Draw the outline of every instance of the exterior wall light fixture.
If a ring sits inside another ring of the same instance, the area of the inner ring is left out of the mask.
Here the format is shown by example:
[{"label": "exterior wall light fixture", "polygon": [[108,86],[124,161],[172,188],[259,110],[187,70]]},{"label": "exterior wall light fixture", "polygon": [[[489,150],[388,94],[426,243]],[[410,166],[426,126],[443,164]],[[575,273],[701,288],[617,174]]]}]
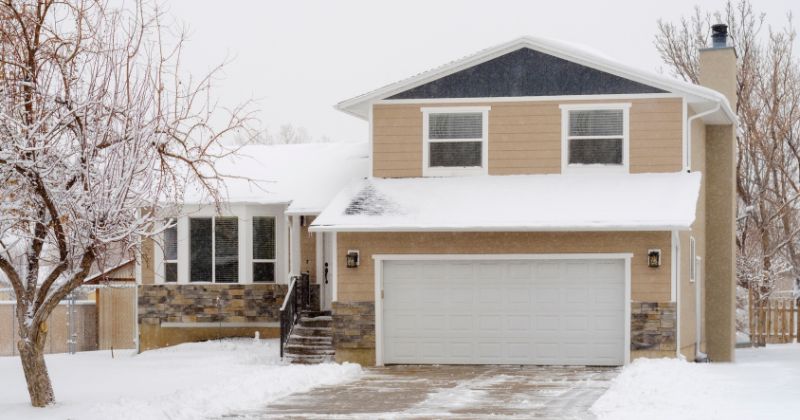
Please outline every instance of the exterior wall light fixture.
[{"label": "exterior wall light fixture", "polygon": [[648,250],[648,266],[652,268],[656,268],[661,266],[661,250],[659,249],[652,249]]},{"label": "exterior wall light fixture", "polygon": [[346,264],[347,268],[354,268],[358,267],[360,263],[359,252],[358,250],[348,250],[346,254]]}]

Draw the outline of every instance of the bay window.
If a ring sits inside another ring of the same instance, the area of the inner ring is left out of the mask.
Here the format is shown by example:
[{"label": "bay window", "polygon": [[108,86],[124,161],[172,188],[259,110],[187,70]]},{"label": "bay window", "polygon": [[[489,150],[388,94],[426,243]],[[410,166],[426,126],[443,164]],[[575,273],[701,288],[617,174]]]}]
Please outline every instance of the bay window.
[{"label": "bay window", "polygon": [[215,217],[211,218],[189,218],[189,258],[190,275],[189,282],[204,282],[233,283],[238,282],[238,268],[239,264],[238,243],[238,217]]}]

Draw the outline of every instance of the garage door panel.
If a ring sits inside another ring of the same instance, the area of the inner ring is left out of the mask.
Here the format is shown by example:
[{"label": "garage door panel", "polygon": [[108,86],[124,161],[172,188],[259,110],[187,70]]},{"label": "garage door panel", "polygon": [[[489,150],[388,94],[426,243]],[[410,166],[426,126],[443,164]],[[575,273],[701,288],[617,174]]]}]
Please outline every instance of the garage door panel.
[{"label": "garage door panel", "polygon": [[586,364],[622,365],[624,354],[624,262],[620,260],[535,260],[499,261],[388,261],[384,263],[383,338],[384,336],[384,363],[455,363]]}]

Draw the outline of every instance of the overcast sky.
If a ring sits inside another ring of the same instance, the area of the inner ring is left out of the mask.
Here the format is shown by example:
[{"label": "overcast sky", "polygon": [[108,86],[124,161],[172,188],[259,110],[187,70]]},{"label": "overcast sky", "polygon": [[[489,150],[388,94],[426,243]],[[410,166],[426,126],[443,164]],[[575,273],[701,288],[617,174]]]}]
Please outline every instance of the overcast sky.
[{"label": "overcast sky", "polygon": [[[336,141],[359,141],[367,138],[367,123],[333,109],[336,103],[488,47],[525,35],[548,37],[586,45],[627,64],[650,70],[658,70],[661,64],[653,43],[658,18],[674,21],[690,13],[697,3],[710,8],[722,7],[723,1],[676,0],[570,1],[509,1],[493,0],[471,1],[344,1],[166,0],[167,12],[189,28],[190,39],[185,51],[184,63],[199,74],[226,59],[230,60],[215,88],[221,104],[230,105],[255,98],[261,124],[275,131],[283,123],[306,127],[315,138],[325,135]],[[767,15],[768,24],[783,25],[788,10],[800,11],[795,0],[752,1]]]}]

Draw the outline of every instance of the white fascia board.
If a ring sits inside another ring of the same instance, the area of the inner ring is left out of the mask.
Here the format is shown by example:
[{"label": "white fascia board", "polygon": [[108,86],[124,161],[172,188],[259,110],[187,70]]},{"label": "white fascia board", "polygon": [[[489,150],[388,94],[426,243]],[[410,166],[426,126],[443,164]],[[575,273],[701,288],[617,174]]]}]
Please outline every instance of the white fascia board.
[{"label": "white fascia board", "polygon": [[593,57],[589,53],[572,50],[553,41],[526,36],[487,49],[437,68],[419,74],[410,78],[396,82],[356,97],[343,101],[336,105],[336,109],[363,119],[367,117],[359,107],[366,103],[370,103],[449,75],[525,47],[569,61],[634,81],[703,101],[708,101],[721,104],[731,122],[735,122],[735,115],[732,111],[728,102],[720,93],[704,87],[672,79],[622,64],[603,57]]},{"label": "white fascia board", "polygon": [[317,216],[321,213],[322,209],[296,209],[294,210],[287,210],[284,214],[291,216]]},{"label": "white fascia board", "polygon": [[615,231],[689,231],[691,226],[679,225],[648,225],[632,226],[620,225],[598,226],[512,226],[461,226],[441,227],[419,226],[363,226],[356,225],[350,226],[338,225],[334,226],[328,225],[312,225],[308,228],[310,232],[592,232]]}]

